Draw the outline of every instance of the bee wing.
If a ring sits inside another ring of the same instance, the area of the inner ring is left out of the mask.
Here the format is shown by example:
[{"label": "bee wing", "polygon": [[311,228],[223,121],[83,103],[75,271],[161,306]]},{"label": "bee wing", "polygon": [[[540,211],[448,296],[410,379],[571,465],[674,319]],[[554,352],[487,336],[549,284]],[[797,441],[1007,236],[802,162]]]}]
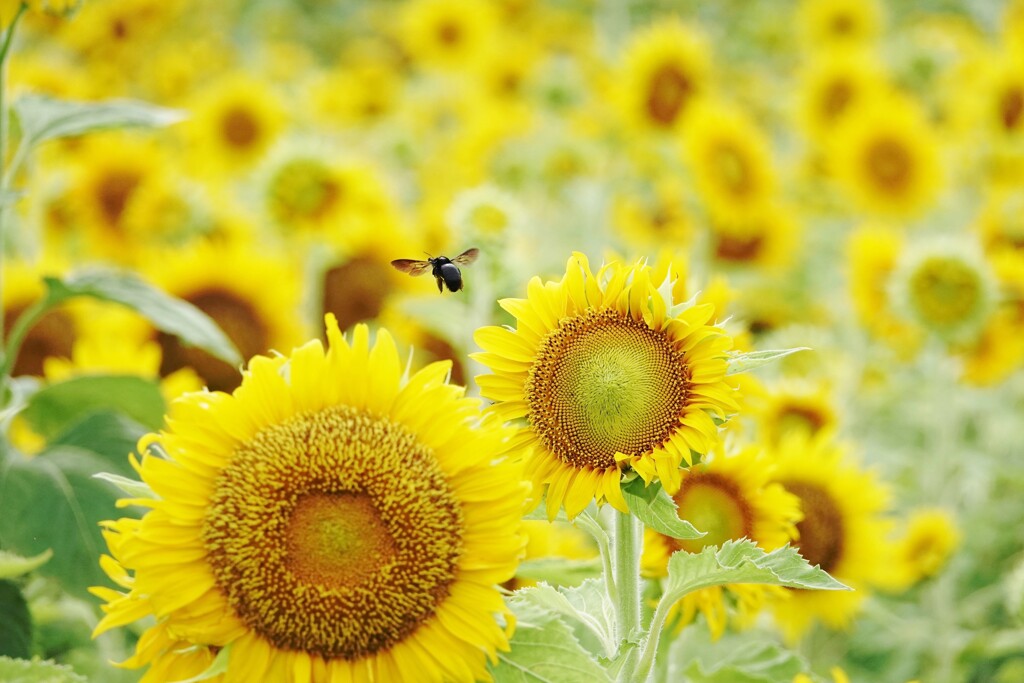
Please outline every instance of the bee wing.
[{"label": "bee wing", "polygon": [[479,254],[479,249],[475,248],[471,248],[452,259],[452,262],[458,265],[467,265],[475,261]]},{"label": "bee wing", "polygon": [[431,268],[431,263],[423,260],[407,259],[397,259],[391,261],[391,265],[399,271],[407,273],[411,276],[416,276],[421,275]]}]

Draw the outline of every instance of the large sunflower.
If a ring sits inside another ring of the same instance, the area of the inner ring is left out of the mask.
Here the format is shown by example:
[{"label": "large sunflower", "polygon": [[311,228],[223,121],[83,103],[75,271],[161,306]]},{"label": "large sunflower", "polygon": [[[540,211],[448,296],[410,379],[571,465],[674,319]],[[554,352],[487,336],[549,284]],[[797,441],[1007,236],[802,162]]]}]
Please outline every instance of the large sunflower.
[{"label": "large sunflower", "polygon": [[156,497],[134,501],[151,508],[142,519],[107,522],[105,531],[112,555],[101,562],[113,580],[128,591],[95,589],[107,603],[97,633],[146,617],[155,619],[141,638],[131,666],[151,665],[149,681],[170,670],[192,676],[209,664],[210,654],[229,648],[223,681],[470,681],[488,678],[486,660],[508,646],[508,634],[495,617],[507,612],[496,585],[512,577],[525,542],[519,530],[523,496],[517,467],[498,457],[507,434],[493,419],[480,420],[479,401],[463,397],[463,389],[446,383],[447,363],[434,363],[404,380],[399,353],[385,330],[371,347],[366,326],[357,326],[349,342],[327,316],[328,351],[316,340],[296,349],[289,357],[255,357],[235,393],[196,392],[175,402],[165,430],[142,439],[139,473]]},{"label": "large sunflower", "polygon": [[[673,553],[681,550],[698,554],[707,546],[721,545],[727,541],[748,538],[769,552],[797,538],[796,524],[802,517],[799,500],[777,483],[769,483],[772,466],[756,447],[748,447],[727,456],[717,454],[707,462],[693,467],[684,473],[682,485],[673,497],[678,508],[678,515],[706,533],[702,539],[678,540],[661,534],[649,528],[645,530],[642,569],[647,576],[660,577],[667,576],[667,563]],[[722,636],[729,619],[726,594],[735,599],[737,610],[731,617],[736,626],[746,626],[778,589],[765,586],[733,584],[702,589],[688,594],[672,609],[679,614],[678,626],[688,625],[698,611],[703,614],[713,638]]]},{"label": "large sunflower", "polygon": [[804,517],[797,527],[799,538],[796,544],[803,558],[855,590],[830,592],[788,589],[788,599],[778,601],[773,605],[776,619],[788,639],[796,642],[817,620],[834,629],[847,627],[872,588],[892,584],[894,569],[891,564],[893,550],[889,540],[891,523],[885,516],[888,492],[873,474],[848,461],[841,446],[835,443],[830,433],[822,432],[812,436],[799,430],[787,433],[772,450],[777,467],[773,479],[799,498]]},{"label": "large sunflower", "polygon": [[485,351],[472,356],[495,372],[477,378],[483,396],[497,401],[493,411],[505,420],[527,420],[513,446],[530,455],[526,469],[538,490],[547,485],[547,513],[552,519],[561,505],[572,518],[592,500],[606,501],[625,513],[627,509],[619,487],[622,470],[632,468],[649,482],[658,476],[671,493],[680,487],[680,464],[693,462],[691,453],[705,454],[718,438],[713,413],[722,418],[737,408],[726,376],[726,353],[733,341],[720,330],[707,324],[714,314],[713,305],[677,306],[651,282],[651,269],[642,263],[629,268],[617,262],[602,267],[595,276],[585,255],[576,252],[569,260],[562,281],[542,283],[538,277],[530,281],[526,299],[505,299],[498,303],[517,319],[517,329],[493,326],[479,329],[474,338]]}]

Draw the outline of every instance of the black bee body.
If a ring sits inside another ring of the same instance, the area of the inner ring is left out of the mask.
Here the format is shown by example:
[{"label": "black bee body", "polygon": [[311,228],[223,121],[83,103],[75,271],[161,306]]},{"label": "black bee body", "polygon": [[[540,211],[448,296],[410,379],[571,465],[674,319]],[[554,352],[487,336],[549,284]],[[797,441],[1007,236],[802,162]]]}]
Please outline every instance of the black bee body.
[{"label": "black bee body", "polygon": [[479,250],[472,247],[453,259],[444,256],[430,257],[426,260],[401,259],[393,260],[391,263],[395,268],[412,276],[422,275],[429,268],[436,281],[439,292],[443,292],[446,285],[450,292],[456,292],[462,290],[464,286],[462,275],[459,265],[467,265],[473,262],[479,254]]}]

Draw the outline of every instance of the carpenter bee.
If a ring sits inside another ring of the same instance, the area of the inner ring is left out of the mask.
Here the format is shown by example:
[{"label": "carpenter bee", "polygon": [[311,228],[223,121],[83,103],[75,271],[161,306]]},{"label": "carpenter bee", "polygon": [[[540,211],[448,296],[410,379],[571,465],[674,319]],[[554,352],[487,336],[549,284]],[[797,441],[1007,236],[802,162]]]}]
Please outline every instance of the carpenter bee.
[{"label": "carpenter bee", "polygon": [[432,274],[435,278],[439,292],[443,292],[445,284],[452,293],[463,289],[463,279],[459,266],[464,266],[473,262],[479,256],[479,249],[471,248],[450,260],[447,256],[430,257],[426,260],[398,259],[391,261],[391,265],[401,272],[407,273],[411,276],[418,276],[430,269]]}]

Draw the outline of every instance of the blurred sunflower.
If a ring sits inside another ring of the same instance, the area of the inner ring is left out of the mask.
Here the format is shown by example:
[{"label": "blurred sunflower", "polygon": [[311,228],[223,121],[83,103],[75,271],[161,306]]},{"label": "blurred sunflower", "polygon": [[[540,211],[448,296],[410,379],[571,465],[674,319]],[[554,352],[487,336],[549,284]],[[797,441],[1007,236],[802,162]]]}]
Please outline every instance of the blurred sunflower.
[{"label": "blurred sunflower", "polygon": [[[75,339],[83,322],[87,322],[89,317],[80,315],[81,308],[73,301],[49,311],[27,331],[11,371],[12,376],[42,376],[45,359],[55,357],[70,357]],[[4,321],[5,343],[16,320],[43,296],[45,291],[42,276],[62,276],[68,267],[52,259],[36,264],[16,261],[4,264],[2,297]]]},{"label": "blurred sunflower", "polygon": [[635,126],[648,130],[669,131],[678,129],[694,103],[706,95],[710,89],[711,71],[711,56],[704,38],[697,30],[674,19],[664,19],[633,33],[626,48],[617,87],[626,119]]},{"label": "blurred sunflower", "polygon": [[802,131],[815,143],[824,147],[830,137],[849,113],[857,110],[865,103],[881,96],[889,88],[882,65],[869,53],[862,51],[830,50],[809,62],[801,73],[797,106],[798,122]]},{"label": "blurred sunflower", "polygon": [[774,193],[775,183],[768,142],[750,119],[737,109],[717,104],[694,106],[684,134],[686,158],[697,190],[710,214],[721,220],[736,220],[756,216]]},{"label": "blurred sunflower", "polygon": [[402,86],[402,75],[395,66],[383,60],[350,64],[344,63],[316,78],[310,87],[309,97],[315,120],[323,126],[334,126],[340,123],[352,125],[370,125],[382,120],[399,105]]},{"label": "blurred sunflower", "polygon": [[226,75],[214,80],[196,94],[189,108],[191,116],[182,126],[182,133],[187,141],[192,162],[204,175],[226,181],[234,180],[231,174],[254,167],[277,140],[285,125],[287,116],[284,100],[266,81],[229,71]]},{"label": "blurred sunflower", "polygon": [[991,258],[998,258],[1004,254],[1024,259],[1024,192],[1016,191],[996,190],[989,195],[976,222],[976,226],[986,255]]},{"label": "blurred sunflower", "polygon": [[996,287],[992,269],[972,242],[950,240],[918,244],[902,253],[892,278],[893,298],[902,313],[925,331],[951,342],[968,342],[975,338],[987,322],[995,307]]},{"label": "blurred sunflower", "polygon": [[973,342],[957,349],[963,364],[963,380],[973,385],[992,385],[1002,381],[1024,366],[1024,255],[1011,254],[1004,252],[993,258],[993,268],[1000,290],[1000,299],[997,307]]},{"label": "blurred sunflower", "polygon": [[983,109],[983,121],[987,129],[996,134],[998,140],[1005,142],[1011,140],[1024,142],[1024,68],[1024,45],[1019,49],[1011,49],[991,62],[987,81],[980,104]]},{"label": "blurred sunflower", "polygon": [[612,219],[616,229],[626,244],[639,249],[661,246],[684,247],[692,241],[695,230],[687,205],[687,195],[684,184],[679,178],[665,176],[656,179],[651,187],[625,190],[615,195],[612,206]]},{"label": "blurred sunflower", "polygon": [[[246,242],[200,242],[179,250],[156,253],[145,259],[149,278],[163,290],[198,307],[218,324],[245,357],[291,346],[304,336],[301,319],[296,313],[300,308],[300,282],[297,263],[290,255],[269,253]],[[155,336],[162,349],[161,375],[165,376],[186,366],[192,367],[211,390],[230,391],[242,380],[238,369],[196,348],[183,346],[177,338],[158,331]]]},{"label": "blurred sunflower", "polygon": [[498,17],[492,4],[481,0],[463,0],[457,4],[443,0],[412,0],[402,6],[399,19],[401,43],[416,65],[428,68],[437,68],[445,70],[465,70],[478,63],[481,56],[499,34]]},{"label": "blurred sunflower", "polygon": [[904,358],[915,354],[923,341],[921,331],[900,317],[892,297],[891,282],[903,249],[903,239],[893,231],[874,226],[863,226],[853,233],[847,242],[847,265],[850,291],[855,311],[860,322],[870,334],[885,341]]},{"label": "blurred sunflower", "polygon": [[710,221],[708,239],[712,258],[720,264],[770,269],[784,267],[791,263],[800,243],[800,229],[795,213],[786,206],[776,201],[769,201],[754,211],[749,210],[736,217],[714,219]]},{"label": "blurred sunflower", "polygon": [[400,356],[386,330],[371,344],[366,326],[358,326],[349,342],[327,316],[328,350],[315,340],[285,356],[252,358],[241,386],[232,394],[196,392],[175,402],[165,431],[142,438],[139,474],[156,496],[133,502],[151,508],[143,518],[106,522],[105,533],[111,553],[101,565],[123,590],[93,589],[106,604],[96,634],[152,615],[130,664],[165,673],[167,667],[196,676],[217,651],[228,650],[222,680],[357,681],[470,681],[488,678],[486,661],[508,647],[508,611],[495,585],[512,578],[525,541],[519,529],[524,494],[515,466],[498,457],[507,434],[494,420],[480,420],[479,401],[463,397],[463,388],[446,384],[447,364],[436,363],[403,379]]},{"label": "blurred sunflower", "polygon": [[[688,521],[707,535],[699,539],[681,541],[646,528],[641,565],[643,573],[651,578],[667,576],[667,563],[672,554],[679,550],[697,554],[708,546],[719,546],[730,540],[749,539],[768,552],[797,539],[796,523],[802,518],[799,500],[777,483],[769,483],[772,466],[756,447],[747,447],[728,455],[715,454],[708,460],[683,471],[681,488],[673,495],[679,517]],[[678,614],[677,629],[689,624],[699,611],[704,617],[714,640],[720,638],[731,619],[727,605],[733,601],[739,610],[732,617],[733,626],[747,626],[771,597],[781,598],[781,589],[753,584],[733,584],[702,589],[688,594],[672,608]]]},{"label": "blurred sunflower", "polygon": [[901,535],[896,539],[894,562],[899,575],[896,579],[897,588],[903,589],[925,579],[935,576],[945,567],[960,542],[960,533],[950,513],[938,508],[925,508],[914,510],[907,521]]},{"label": "blurred sunflower", "polygon": [[797,29],[810,48],[862,46],[873,41],[881,34],[884,24],[884,5],[876,0],[801,0],[798,7],[796,19]]},{"label": "blurred sunflower", "polygon": [[474,338],[484,352],[471,355],[495,373],[476,377],[482,396],[497,401],[491,410],[504,420],[526,419],[512,448],[528,455],[527,472],[538,494],[545,485],[548,517],[553,519],[561,506],[572,519],[593,500],[608,502],[623,513],[627,511],[620,489],[621,470],[633,468],[648,483],[658,476],[668,491],[675,492],[680,485],[680,464],[692,462],[692,453],[704,454],[717,442],[717,427],[710,414],[723,419],[737,407],[725,375],[731,338],[707,323],[715,314],[711,305],[672,306],[669,281],[664,282],[665,293],[656,288],[647,265],[605,264],[595,276],[584,254],[573,253],[562,281],[542,283],[536,276],[529,282],[526,299],[504,299],[498,303],[518,320],[516,330],[495,326],[478,329]]},{"label": "blurred sunflower", "polygon": [[804,519],[797,524],[799,539],[795,544],[804,558],[854,590],[850,591],[814,591],[787,589],[788,598],[772,603],[776,620],[790,642],[798,641],[816,620],[831,628],[840,629],[848,626],[872,588],[889,582],[892,571],[888,541],[891,524],[884,516],[889,493],[872,474],[849,462],[842,447],[833,441],[831,433],[822,432],[812,437],[801,431],[789,432],[770,452],[777,467],[772,478],[800,499]]},{"label": "blurred sunflower", "polygon": [[813,437],[822,432],[834,432],[838,422],[838,417],[829,388],[824,382],[813,383],[807,380],[799,381],[789,380],[767,390],[755,401],[751,398],[752,408],[759,427],[759,434],[767,444],[779,444],[787,433],[800,430]]},{"label": "blurred sunflower", "polygon": [[931,206],[939,193],[943,178],[938,142],[930,125],[918,108],[909,101],[882,97],[857,110],[856,115],[848,116],[837,130],[828,152],[830,169],[840,185],[857,205],[870,212],[898,217],[913,217]]}]

